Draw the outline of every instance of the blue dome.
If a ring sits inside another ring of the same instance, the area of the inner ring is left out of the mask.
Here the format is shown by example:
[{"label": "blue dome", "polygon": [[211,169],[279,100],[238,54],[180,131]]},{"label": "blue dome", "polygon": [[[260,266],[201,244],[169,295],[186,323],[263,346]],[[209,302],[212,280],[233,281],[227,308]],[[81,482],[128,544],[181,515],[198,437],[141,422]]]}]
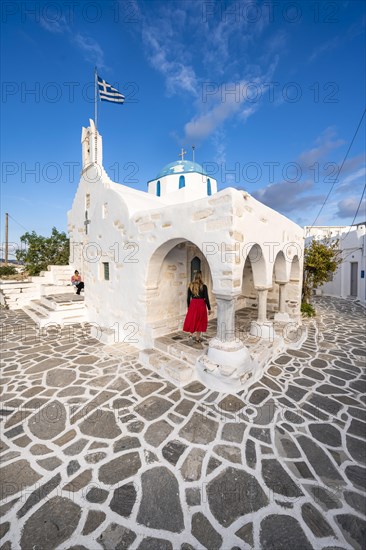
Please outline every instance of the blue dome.
[{"label": "blue dome", "polygon": [[183,161],[175,161],[164,166],[161,171],[157,174],[156,179],[158,179],[164,176],[171,175],[176,175],[193,172],[199,173],[207,176],[206,172],[201,165],[195,162],[188,161],[184,160]]}]

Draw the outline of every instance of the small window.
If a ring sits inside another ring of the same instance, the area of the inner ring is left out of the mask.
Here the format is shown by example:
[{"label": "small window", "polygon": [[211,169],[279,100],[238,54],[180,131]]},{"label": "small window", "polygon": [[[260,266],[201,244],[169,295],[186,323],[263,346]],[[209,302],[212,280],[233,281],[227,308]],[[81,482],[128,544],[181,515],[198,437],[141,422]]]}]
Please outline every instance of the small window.
[{"label": "small window", "polygon": [[108,203],[104,203],[102,209],[102,218],[104,219],[108,217]]},{"label": "small window", "polygon": [[86,194],[85,199],[85,208],[88,209],[90,208],[90,194]]},{"label": "small window", "polygon": [[109,266],[109,262],[103,262],[103,272],[104,280],[108,280],[110,279]]},{"label": "small window", "polygon": [[211,182],[209,178],[207,180],[207,195],[210,196],[212,195]]},{"label": "small window", "polygon": [[156,192],[156,194],[159,198],[161,195],[161,188],[160,181],[161,180],[157,181]]},{"label": "small window", "polygon": [[185,178],[182,174],[179,178],[179,189],[184,188],[185,186]]}]

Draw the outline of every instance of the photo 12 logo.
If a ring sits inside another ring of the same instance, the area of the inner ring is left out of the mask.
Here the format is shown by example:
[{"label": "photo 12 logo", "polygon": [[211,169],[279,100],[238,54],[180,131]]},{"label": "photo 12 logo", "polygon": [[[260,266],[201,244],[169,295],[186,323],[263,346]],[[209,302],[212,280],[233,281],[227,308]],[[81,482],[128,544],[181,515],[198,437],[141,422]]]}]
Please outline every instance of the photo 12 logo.
[{"label": "photo 12 logo", "polygon": [[47,30],[61,31],[77,22],[81,21],[88,24],[94,24],[104,20],[108,22],[119,23],[138,23],[142,19],[138,0],[128,0],[107,2],[62,0],[56,1],[6,0],[1,3],[1,17],[2,23],[15,22],[25,24],[32,21],[42,25]]}]

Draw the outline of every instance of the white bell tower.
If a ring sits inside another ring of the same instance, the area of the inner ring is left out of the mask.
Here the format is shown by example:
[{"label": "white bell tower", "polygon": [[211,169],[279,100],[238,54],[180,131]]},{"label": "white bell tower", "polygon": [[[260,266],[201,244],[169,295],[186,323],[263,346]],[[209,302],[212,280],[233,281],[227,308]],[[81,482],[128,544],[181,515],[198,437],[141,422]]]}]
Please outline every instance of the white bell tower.
[{"label": "white bell tower", "polygon": [[81,142],[82,146],[82,170],[94,163],[98,164],[102,169],[102,138],[98,132],[92,119],[90,119],[90,126],[87,128],[82,128]]}]

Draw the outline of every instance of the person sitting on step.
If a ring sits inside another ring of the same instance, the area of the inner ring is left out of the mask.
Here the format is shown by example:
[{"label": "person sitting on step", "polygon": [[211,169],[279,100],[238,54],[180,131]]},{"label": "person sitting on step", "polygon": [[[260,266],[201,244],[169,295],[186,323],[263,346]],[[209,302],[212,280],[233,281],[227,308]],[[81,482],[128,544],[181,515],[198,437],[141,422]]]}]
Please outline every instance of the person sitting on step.
[{"label": "person sitting on step", "polygon": [[77,288],[77,290],[76,294],[79,295],[80,295],[81,290],[84,289],[84,282],[82,282],[81,276],[77,270],[75,270],[74,274],[71,278],[71,284]]}]

